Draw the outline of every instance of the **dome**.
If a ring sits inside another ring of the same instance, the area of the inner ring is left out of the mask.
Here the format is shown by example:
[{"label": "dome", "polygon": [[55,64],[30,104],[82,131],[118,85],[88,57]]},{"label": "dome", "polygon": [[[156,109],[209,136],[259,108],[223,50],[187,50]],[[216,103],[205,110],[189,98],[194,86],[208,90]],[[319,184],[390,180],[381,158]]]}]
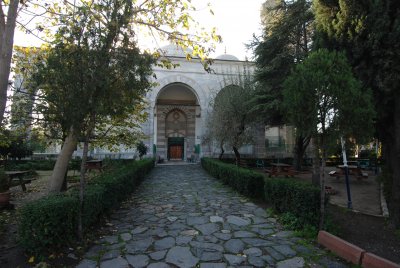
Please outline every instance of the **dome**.
[{"label": "dome", "polygon": [[165,46],[160,49],[161,54],[165,54],[167,56],[182,57],[186,57],[186,56],[185,52],[191,54],[192,52],[192,50],[188,48],[184,50],[180,47],[174,44],[170,44]]},{"label": "dome", "polygon": [[223,54],[218,56],[214,59],[220,60],[235,61],[239,61],[239,60],[236,56],[228,54]]}]

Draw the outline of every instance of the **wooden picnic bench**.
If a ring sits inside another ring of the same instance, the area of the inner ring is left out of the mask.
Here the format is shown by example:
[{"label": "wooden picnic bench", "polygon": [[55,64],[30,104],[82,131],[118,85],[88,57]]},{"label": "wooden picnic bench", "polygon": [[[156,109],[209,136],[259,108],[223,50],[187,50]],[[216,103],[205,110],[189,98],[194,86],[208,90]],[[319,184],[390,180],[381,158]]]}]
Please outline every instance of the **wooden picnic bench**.
[{"label": "wooden picnic bench", "polygon": [[249,166],[246,160],[244,159],[240,159],[238,165],[240,167],[245,168],[249,168]]},{"label": "wooden picnic bench", "polygon": [[22,190],[25,192],[26,190],[26,188],[25,184],[29,184],[31,181],[31,179],[27,179],[24,177],[32,171],[26,170],[28,171],[5,171],[6,175],[8,175],[9,179],[9,186],[11,187],[15,186],[20,185]]},{"label": "wooden picnic bench", "polygon": [[280,176],[293,177],[296,173],[295,168],[294,170],[293,166],[283,163],[271,163],[271,170],[265,171],[265,172],[269,173],[269,177],[276,176]]},{"label": "wooden picnic bench", "polygon": [[[364,178],[368,178],[368,173],[362,170],[359,166],[353,165],[348,165],[348,175],[350,176],[354,176],[359,180],[363,179]],[[341,177],[345,176],[345,166],[343,165],[338,165],[336,171],[333,171],[329,172],[329,175],[337,178],[338,179]]]},{"label": "wooden picnic bench", "polygon": [[86,161],[86,169],[90,172],[92,170],[100,170],[98,171],[103,172],[103,167],[102,160],[88,160],[90,161]]}]

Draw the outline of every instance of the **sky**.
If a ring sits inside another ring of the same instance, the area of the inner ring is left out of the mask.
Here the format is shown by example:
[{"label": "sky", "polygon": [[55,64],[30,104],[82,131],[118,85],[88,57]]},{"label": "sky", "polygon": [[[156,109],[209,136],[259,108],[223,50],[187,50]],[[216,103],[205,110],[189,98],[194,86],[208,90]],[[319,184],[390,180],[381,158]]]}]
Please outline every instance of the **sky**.
[{"label": "sky", "polygon": [[[217,33],[221,35],[223,42],[217,45],[215,53],[211,54],[211,58],[225,53],[233,55],[243,61],[245,58],[252,59],[252,51],[246,51],[245,44],[249,43],[252,39],[253,34],[260,35],[261,31],[260,20],[260,9],[262,4],[266,0],[192,0],[198,11],[193,16],[201,25],[207,28],[216,27]],[[18,30],[15,35],[15,45],[26,46],[39,46],[42,42],[32,35],[26,34]],[[208,1],[211,5],[214,15],[208,11],[207,6]],[[154,46],[154,42],[144,45],[149,47]],[[158,45],[167,45],[164,43],[158,43]]]}]

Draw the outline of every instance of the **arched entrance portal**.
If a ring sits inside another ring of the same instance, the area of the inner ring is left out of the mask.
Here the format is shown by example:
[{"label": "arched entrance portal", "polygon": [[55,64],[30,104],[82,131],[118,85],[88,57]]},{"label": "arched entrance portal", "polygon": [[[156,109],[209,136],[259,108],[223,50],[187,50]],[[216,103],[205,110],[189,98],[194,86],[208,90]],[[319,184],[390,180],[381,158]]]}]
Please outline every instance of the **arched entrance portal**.
[{"label": "arched entrance portal", "polygon": [[155,108],[157,117],[156,124],[156,135],[155,139],[157,140],[156,154],[165,159],[170,160],[184,160],[190,157],[194,152],[195,144],[196,122],[196,110],[199,110],[199,102],[192,88],[186,84],[180,83],[172,83],[163,88],[158,95]]},{"label": "arched entrance portal", "polygon": [[184,138],[186,137],[187,127],[187,121],[185,113],[179,109],[172,109],[167,115],[165,121],[166,130],[165,130],[167,138],[168,138],[167,142],[167,147],[168,149],[167,154],[168,160],[184,160]]}]

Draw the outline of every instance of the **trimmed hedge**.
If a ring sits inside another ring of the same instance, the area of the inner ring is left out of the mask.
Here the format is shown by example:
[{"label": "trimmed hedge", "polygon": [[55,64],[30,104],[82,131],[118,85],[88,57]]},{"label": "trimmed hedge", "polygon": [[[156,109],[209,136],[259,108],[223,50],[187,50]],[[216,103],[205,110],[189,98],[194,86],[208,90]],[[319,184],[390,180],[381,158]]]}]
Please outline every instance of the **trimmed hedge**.
[{"label": "trimmed hedge", "polygon": [[231,186],[239,192],[250,197],[263,197],[266,202],[272,205],[276,212],[281,213],[289,212],[297,217],[299,221],[303,226],[309,224],[314,226],[318,226],[320,213],[320,190],[319,188],[307,183],[287,178],[265,178],[262,174],[254,172],[250,170],[238,167],[236,165],[224,163],[216,159],[206,158],[202,158],[202,166],[209,174],[218,179]]},{"label": "trimmed hedge", "polygon": [[[6,165],[6,169],[9,170],[53,170],[56,160],[9,160],[6,162],[2,161],[7,164]],[[69,163],[69,169],[72,170],[79,170],[80,166],[81,160],[77,159],[72,159]]]},{"label": "trimmed hedge", "polygon": [[263,192],[264,178],[262,174],[254,172],[250,170],[238,167],[235,165],[224,163],[218,160],[209,158],[202,158],[201,161],[202,167],[214,177],[221,180],[226,184],[229,185],[239,192],[247,196],[252,197],[259,198],[263,196]]},{"label": "trimmed hedge", "polygon": [[289,212],[296,216],[302,225],[310,224],[314,226],[318,226],[320,213],[320,188],[307,183],[286,178],[266,178],[264,187],[265,199],[269,204],[273,205],[273,208],[279,213],[284,213]]},{"label": "trimmed hedge", "polygon": [[[25,248],[28,253],[39,255],[43,255],[50,252],[54,252],[58,248],[71,245],[77,241],[79,198],[78,190],[72,190],[63,194],[51,195],[32,202],[22,207],[19,212],[19,217],[18,236],[20,244]],[[87,229],[94,224],[98,222],[100,216],[108,212],[131,194],[146,175],[154,166],[154,159],[145,159],[147,160],[136,161],[111,173],[105,173],[98,177],[86,186],[85,195],[85,200],[83,212],[83,228]]]}]

